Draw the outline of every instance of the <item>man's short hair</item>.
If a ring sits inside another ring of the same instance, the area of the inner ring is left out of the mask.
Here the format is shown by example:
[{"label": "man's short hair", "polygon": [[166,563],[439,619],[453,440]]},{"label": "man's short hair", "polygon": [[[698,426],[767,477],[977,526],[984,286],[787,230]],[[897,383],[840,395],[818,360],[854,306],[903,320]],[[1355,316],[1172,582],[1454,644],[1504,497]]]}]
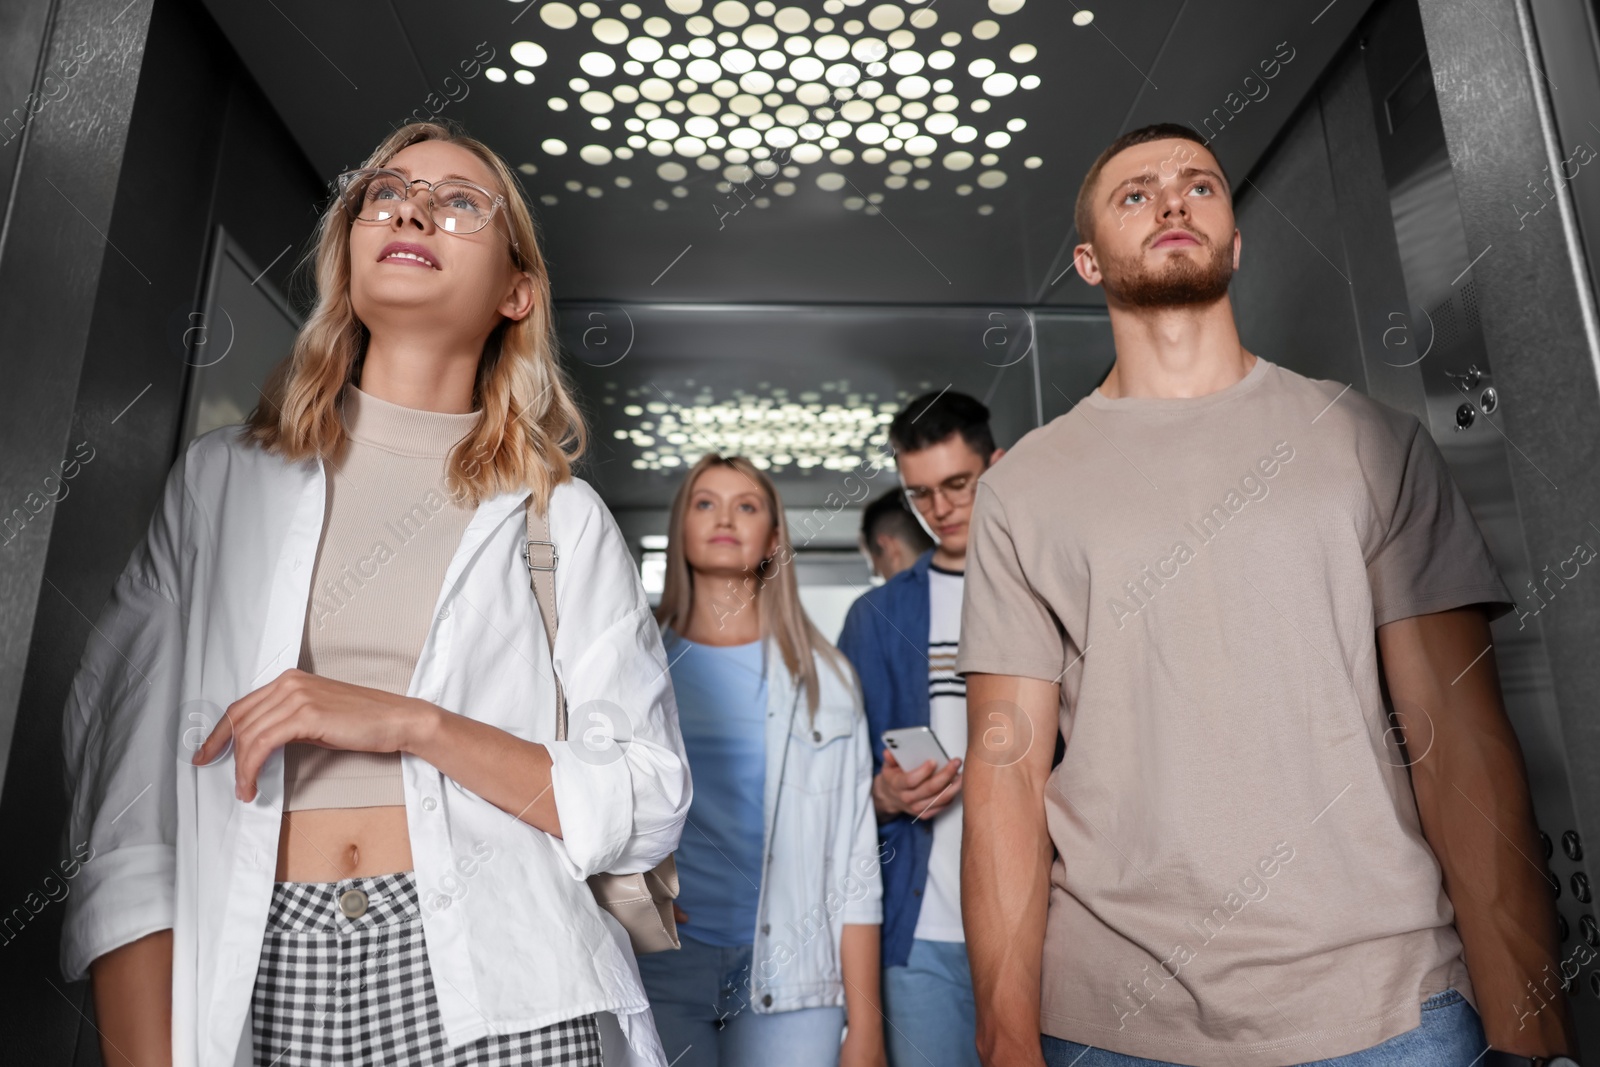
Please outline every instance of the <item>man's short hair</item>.
[{"label": "man's short hair", "polygon": [[964,442],[986,462],[996,448],[989,424],[989,409],[976,398],[946,389],[938,393],[928,393],[908,401],[890,424],[889,433],[890,444],[896,452],[916,452],[941,443],[953,434],[960,434]]},{"label": "man's short hair", "polygon": [[875,556],[878,551],[877,538],[879,534],[887,534],[903,542],[918,555],[933,547],[934,542],[910,511],[901,490],[893,488],[871,501],[863,511],[861,534],[869,551]]},{"label": "man's short hair", "polygon": [[[1172,123],[1159,123],[1138,128],[1121,135],[1102,151],[1088,170],[1076,198],[1074,218],[1080,241],[1093,242],[1095,205],[1092,200],[1095,186],[1105,166],[1112,157],[1129,148],[1156,140],[1179,139],[1190,141],[1210,150],[1207,140],[1189,127]],[[1231,183],[1223,171],[1219,160],[1217,167],[1231,200]]]}]

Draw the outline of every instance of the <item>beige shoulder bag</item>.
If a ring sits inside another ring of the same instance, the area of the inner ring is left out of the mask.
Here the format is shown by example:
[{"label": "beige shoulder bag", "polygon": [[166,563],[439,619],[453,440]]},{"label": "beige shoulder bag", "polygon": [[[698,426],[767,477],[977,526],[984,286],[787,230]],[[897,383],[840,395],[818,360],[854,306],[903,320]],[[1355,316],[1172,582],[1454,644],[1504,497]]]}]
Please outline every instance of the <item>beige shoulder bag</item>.
[{"label": "beige shoulder bag", "polygon": [[[597,903],[619,921],[628,932],[635,955],[680,948],[672,904],[680,889],[674,859],[670,854],[652,871],[632,874],[600,873],[587,879]],[[523,552],[536,601],[542,616],[551,653],[553,674],[557,616],[553,577],[558,558],[554,544],[550,539],[548,514],[536,512],[530,499],[527,511],[527,537]],[[567,712],[561,680],[556,676],[557,743],[565,743],[567,736]],[[548,563],[542,560],[547,551]]]}]

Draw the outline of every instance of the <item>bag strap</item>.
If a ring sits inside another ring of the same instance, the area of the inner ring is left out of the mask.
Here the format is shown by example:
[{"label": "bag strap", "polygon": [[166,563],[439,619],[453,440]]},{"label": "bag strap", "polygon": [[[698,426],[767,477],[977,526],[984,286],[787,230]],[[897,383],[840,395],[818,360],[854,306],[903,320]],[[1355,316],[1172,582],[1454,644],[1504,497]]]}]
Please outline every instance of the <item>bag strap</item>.
[{"label": "bag strap", "polygon": [[[530,583],[542,617],[551,655],[552,674],[555,675],[554,658],[555,643],[558,621],[553,579],[558,557],[554,543],[550,538],[548,511],[537,511],[530,498],[526,511],[526,540],[523,549],[523,557],[529,568]],[[567,733],[567,715],[564,695],[559,676],[555,676],[557,716],[556,741],[565,741]],[[544,562],[546,551],[549,563]]]}]

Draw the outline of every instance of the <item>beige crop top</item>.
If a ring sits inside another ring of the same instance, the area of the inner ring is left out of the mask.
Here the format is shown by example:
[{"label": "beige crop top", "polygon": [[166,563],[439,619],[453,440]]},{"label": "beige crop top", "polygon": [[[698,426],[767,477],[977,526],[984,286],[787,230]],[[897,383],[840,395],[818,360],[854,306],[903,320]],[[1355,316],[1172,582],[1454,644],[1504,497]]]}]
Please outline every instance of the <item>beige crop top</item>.
[{"label": "beige crop top", "polygon": [[[367,394],[349,385],[342,412],[350,437],[339,456],[328,462],[326,510],[305,623],[299,668],[314,674],[400,694],[407,692],[451,558],[474,511],[453,504],[445,487],[444,462],[453,446],[474,428],[480,413],[450,414],[407,408]],[[343,751],[292,742],[285,747],[285,810],[403,805],[400,755]]]}]

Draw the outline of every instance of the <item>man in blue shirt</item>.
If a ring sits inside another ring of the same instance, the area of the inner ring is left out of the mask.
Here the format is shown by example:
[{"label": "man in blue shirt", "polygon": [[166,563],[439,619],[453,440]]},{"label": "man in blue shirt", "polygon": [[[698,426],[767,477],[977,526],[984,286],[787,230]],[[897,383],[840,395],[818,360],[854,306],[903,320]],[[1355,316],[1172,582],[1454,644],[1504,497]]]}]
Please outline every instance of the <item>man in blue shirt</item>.
[{"label": "man in blue shirt", "polygon": [[[967,742],[965,683],[953,670],[958,646],[968,523],[978,478],[1005,451],[995,447],[986,406],[972,397],[948,390],[911,400],[890,425],[889,435],[905,496],[936,544],[910,567],[854,602],[837,643],[860,676],[874,755],[873,799],[879,823],[884,894],[882,963],[890,1067],[979,1067],[975,1038],[975,1009],[960,912],[961,765]],[[929,726],[950,758],[943,766],[901,767],[883,745],[885,729]]]}]

